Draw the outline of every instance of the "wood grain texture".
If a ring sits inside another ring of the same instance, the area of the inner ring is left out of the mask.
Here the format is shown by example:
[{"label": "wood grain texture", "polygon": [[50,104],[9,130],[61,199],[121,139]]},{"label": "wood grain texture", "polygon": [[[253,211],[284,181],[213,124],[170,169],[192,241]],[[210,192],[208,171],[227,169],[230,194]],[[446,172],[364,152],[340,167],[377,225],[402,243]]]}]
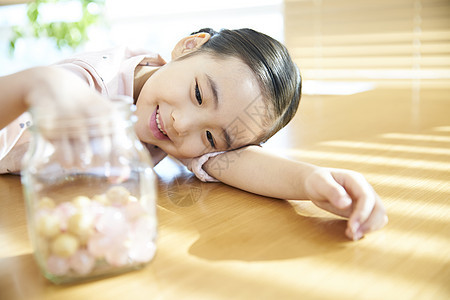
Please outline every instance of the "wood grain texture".
[{"label": "wood grain texture", "polygon": [[390,220],[387,227],[354,243],[344,237],[345,221],[319,210],[308,202],[285,201],[253,195],[221,184],[202,184],[182,167],[167,158],[156,167],[159,178],[158,216],[159,220],[158,252],[153,262],[142,270],[79,285],[55,286],[41,276],[33,260],[27,236],[25,213],[19,176],[0,176],[0,299],[82,299],[95,295],[96,299],[370,299],[447,299],[450,295],[450,201],[450,107],[449,90],[420,90],[414,98],[411,90],[389,88],[374,90],[349,96],[304,96],[299,115],[265,147],[283,155],[327,166],[349,168],[363,173],[374,186],[386,204]]}]

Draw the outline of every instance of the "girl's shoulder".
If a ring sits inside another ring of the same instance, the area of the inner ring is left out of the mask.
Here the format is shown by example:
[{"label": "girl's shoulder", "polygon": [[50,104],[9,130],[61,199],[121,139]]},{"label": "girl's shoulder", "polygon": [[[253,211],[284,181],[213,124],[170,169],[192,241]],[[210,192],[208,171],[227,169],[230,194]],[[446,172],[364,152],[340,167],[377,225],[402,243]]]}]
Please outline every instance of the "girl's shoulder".
[{"label": "girl's shoulder", "polygon": [[61,64],[79,62],[83,62],[93,67],[98,68],[106,67],[109,69],[117,69],[124,65],[130,64],[135,66],[139,64],[158,66],[162,66],[167,62],[158,54],[150,51],[138,49],[133,49],[124,46],[120,46],[103,50],[87,52],[76,54],[66,59],[60,61],[56,64]]},{"label": "girl's shoulder", "polygon": [[85,80],[88,84],[99,92],[105,95],[122,95],[133,96],[134,70],[139,65],[145,65],[158,67],[164,65],[165,61],[157,54],[151,52],[131,50],[126,47],[117,47],[109,49],[93,52],[88,52],[77,54],[67,59],[58,62],[54,65],[67,69]]}]

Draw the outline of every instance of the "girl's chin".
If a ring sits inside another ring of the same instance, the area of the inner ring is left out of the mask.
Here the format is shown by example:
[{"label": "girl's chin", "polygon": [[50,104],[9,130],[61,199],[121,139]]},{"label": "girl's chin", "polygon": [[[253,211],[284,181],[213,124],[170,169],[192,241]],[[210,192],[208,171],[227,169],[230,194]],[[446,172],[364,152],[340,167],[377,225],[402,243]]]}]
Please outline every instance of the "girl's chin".
[{"label": "girl's chin", "polygon": [[175,151],[169,147],[163,147],[166,145],[157,146],[163,151],[168,155],[169,155],[176,159],[187,159],[187,157],[181,155],[176,151]]}]

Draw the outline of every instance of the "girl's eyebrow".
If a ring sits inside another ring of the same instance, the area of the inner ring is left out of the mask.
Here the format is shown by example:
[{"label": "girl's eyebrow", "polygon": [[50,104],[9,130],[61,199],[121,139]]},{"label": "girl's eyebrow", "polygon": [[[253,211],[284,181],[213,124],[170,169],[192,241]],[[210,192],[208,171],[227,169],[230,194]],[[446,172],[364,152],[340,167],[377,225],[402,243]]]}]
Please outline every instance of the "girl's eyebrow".
[{"label": "girl's eyebrow", "polygon": [[[212,92],[215,110],[219,108],[218,88],[216,83],[210,75],[206,74],[206,76],[210,89]],[[225,127],[224,129],[223,127],[222,132],[227,146],[227,150],[231,148],[232,142],[230,135]]]},{"label": "girl's eyebrow", "polygon": [[227,147],[226,150],[230,149],[231,147],[232,142],[230,136],[225,128],[224,130],[223,128],[223,136],[224,136]]},{"label": "girl's eyebrow", "polygon": [[217,84],[215,82],[207,73],[206,76],[210,88],[212,92],[214,104],[215,104],[215,109],[217,110],[219,105],[218,92]]}]

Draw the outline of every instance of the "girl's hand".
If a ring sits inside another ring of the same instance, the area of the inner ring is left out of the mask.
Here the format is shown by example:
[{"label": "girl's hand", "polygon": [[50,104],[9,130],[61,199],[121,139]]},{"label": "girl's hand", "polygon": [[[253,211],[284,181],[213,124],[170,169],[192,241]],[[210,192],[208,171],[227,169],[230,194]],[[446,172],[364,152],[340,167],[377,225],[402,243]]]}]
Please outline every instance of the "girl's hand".
[{"label": "girl's hand", "polygon": [[0,77],[0,89],[1,93],[0,102],[0,129],[8,125],[24,112],[31,108],[38,116],[41,115],[50,118],[55,115],[63,118],[67,117],[71,118],[76,117],[94,116],[100,112],[107,112],[111,105],[96,91],[87,84],[88,78],[83,78],[59,67],[35,67],[5,76]]},{"label": "girl's hand", "polygon": [[347,228],[345,233],[350,239],[357,240],[361,238],[367,233],[381,228],[387,224],[388,220],[385,209],[378,196],[372,187],[361,174],[352,171],[340,169],[319,168],[311,173],[305,180],[305,191],[313,203],[317,206],[325,210],[340,216],[348,218]]},{"label": "girl's hand", "polygon": [[[113,133],[110,122],[100,116],[110,116],[113,112],[114,108],[111,101],[92,88],[81,78],[71,72],[58,67],[40,67],[28,71],[32,80],[29,87],[26,91],[24,99],[26,106],[32,110],[33,122],[39,126],[40,132],[56,146],[57,152],[53,155],[58,155],[62,165],[68,168],[75,166],[82,166],[86,161],[92,163],[92,159],[99,158],[100,148],[107,154],[111,143],[110,138]],[[92,122],[95,122],[95,136],[91,132]]]},{"label": "girl's hand", "polygon": [[39,115],[45,115],[45,119],[50,119],[54,114],[58,119],[71,118],[86,118],[95,116],[111,109],[111,105],[108,100],[103,97],[96,91],[89,86],[86,81],[71,72],[58,67],[37,67],[27,71],[28,84],[25,90],[24,100],[27,107],[32,109]]}]

